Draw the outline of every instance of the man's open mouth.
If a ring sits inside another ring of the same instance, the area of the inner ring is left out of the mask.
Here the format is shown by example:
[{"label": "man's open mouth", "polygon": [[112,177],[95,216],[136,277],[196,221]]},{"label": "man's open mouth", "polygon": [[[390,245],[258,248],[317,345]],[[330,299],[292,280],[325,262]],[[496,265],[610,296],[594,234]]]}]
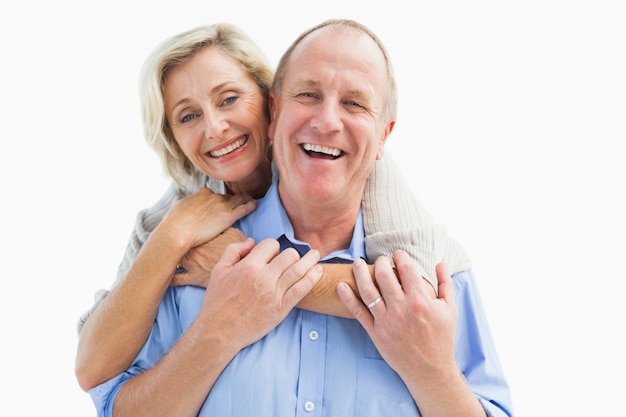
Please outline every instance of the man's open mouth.
[{"label": "man's open mouth", "polygon": [[306,143],[301,145],[304,151],[310,156],[319,158],[332,159],[336,159],[340,157],[343,153],[341,150],[334,148],[311,144]]}]

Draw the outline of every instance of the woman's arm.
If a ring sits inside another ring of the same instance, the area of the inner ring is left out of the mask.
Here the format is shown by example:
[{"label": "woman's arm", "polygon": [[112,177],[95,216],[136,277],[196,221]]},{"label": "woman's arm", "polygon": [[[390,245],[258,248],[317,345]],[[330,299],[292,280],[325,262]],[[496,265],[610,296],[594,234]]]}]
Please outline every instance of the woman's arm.
[{"label": "woman's arm", "polygon": [[407,252],[417,263],[423,277],[431,283],[433,289],[437,289],[437,277],[435,269],[440,259],[436,249],[435,228],[431,215],[417,202],[401,175],[394,161],[387,152],[383,158],[377,162],[367,181],[362,202],[364,226],[366,235],[366,250],[368,258],[372,263],[380,256],[392,256],[395,250],[401,249]]},{"label": "woman's arm", "polygon": [[212,193],[208,188],[202,188],[193,195],[181,200],[174,205],[147,240],[125,278],[99,303],[83,326],[78,345],[75,372],[81,388],[88,390],[126,369],[138,352],[149,334],[160,302],[169,285],[178,262],[191,248],[212,239],[226,229],[235,221],[252,211],[256,206],[255,201],[243,196],[225,196]]},{"label": "woman's arm", "polygon": [[138,352],[149,335],[158,307],[176,266],[175,255],[184,255],[184,248],[167,245],[170,240],[160,238],[158,227],[144,245],[126,277],[116,286],[109,293],[92,312],[83,326],[78,343],[75,372],[80,386],[86,391],[126,369]]},{"label": "woman's arm", "polygon": [[[340,300],[336,292],[336,287],[339,282],[346,282],[357,292],[356,283],[352,271],[352,264],[343,264],[321,263],[323,271],[321,279],[307,295],[297,304],[298,308],[319,313],[348,318],[354,318]],[[172,285],[193,285],[206,288],[208,284],[211,271],[225,249],[226,244],[245,240],[245,236],[237,229],[230,228],[223,233],[234,237],[227,242],[217,242],[217,238],[198,247],[192,248],[185,256],[183,260],[184,273],[176,274],[172,281]],[[373,265],[370,269],[373,275]]]},{"label": "woman's arm", "polygon": [[[337,292],[337,285],[341,282],[347,283],[358,297],[359,293],[353,272],[353,264],[322,264],[323,270],[323,274],[320,280],[303,300],[298,303],[297,307],[303,309],[329,315],[353,319],[353,315],[340,299]],[[436,298],[436,294],[429,280],[423,278],[426,283],[432,298]],[[374,265],[367,266],[371,276],[374,277]]]},{"label": "woman's arm", "polygon": [[[118,268],[116,281],[111,286],[116,287],[128,273],[132,265],[135,261],[141,249],[151,234],[160,223],[167,212],[175,202],[191,194],[191,193],[180,188],[173,182],[158,202],[150,208],[144,209],[137,214],[135,224],[130,237],[122,260]],[[89,310],[82,314],[77,324],[77,329],[79,336],[82,331],[84,324],[102,301],[104,297],[108,295],[110,291],[101,289],[96,293],[94,305]]]}]

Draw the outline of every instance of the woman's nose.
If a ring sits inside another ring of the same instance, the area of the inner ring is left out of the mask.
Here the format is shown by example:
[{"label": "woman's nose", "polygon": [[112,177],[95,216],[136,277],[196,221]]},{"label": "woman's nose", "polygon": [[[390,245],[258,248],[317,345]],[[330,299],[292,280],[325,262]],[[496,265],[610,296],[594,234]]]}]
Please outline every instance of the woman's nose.
[{"label": "woman's nose", "polygon": [[221,112],[214,110],[204,110],[204,121],[205,137],[221,137],[228,127],[228,123],[224,114]]}]

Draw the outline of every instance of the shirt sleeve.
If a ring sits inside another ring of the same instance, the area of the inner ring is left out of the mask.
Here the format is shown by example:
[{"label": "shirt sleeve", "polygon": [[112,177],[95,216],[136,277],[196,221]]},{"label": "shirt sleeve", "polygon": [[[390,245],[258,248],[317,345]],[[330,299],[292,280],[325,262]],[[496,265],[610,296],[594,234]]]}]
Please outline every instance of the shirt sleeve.
[{"label": "shirt sleeve", "polygon": [[111,417],[116,396],[127,381],[155,366],[182,336],[183,331],[180,324],[178,309],[181,294],[185,292],[188,287],[171,287],[167,291],[161,303],[150,335],[139,353],[129,368],[124,372],[90,390],[89,393],[96,408],[98,417]]},{"label": "shirt sleeve", "polygon": [[487,320],[476,282],[472,270],[466,270],[453,276],[456,303],[458,308],[458,318],[456,338],[456,360],[459,367],[472,391],[479,400],[489,417],[509,417],[513,414],[509,387],[503,372]]}]

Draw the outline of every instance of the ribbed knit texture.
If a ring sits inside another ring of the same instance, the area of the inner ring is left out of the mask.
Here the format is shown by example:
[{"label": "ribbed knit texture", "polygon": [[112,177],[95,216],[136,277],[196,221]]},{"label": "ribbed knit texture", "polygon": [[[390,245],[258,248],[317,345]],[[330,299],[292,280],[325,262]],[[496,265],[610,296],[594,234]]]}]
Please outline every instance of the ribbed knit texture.
[{"label": "ribbed knit texture", "polygon": [[424,277],[430,281],[437,291],[436,264],[443,261],[447,264],[449,273],[453,274],[469,268],[471,264],[462,247],[448,236],[444,226],[434,224],[432,217],[415,199],[388,151],[383,158],[378,161],[366,184],[363,201],[363,215],[366,238],[366,252],[371,263],[380,255],[390,256],[397,249],[405,250],[416,260]]}]

